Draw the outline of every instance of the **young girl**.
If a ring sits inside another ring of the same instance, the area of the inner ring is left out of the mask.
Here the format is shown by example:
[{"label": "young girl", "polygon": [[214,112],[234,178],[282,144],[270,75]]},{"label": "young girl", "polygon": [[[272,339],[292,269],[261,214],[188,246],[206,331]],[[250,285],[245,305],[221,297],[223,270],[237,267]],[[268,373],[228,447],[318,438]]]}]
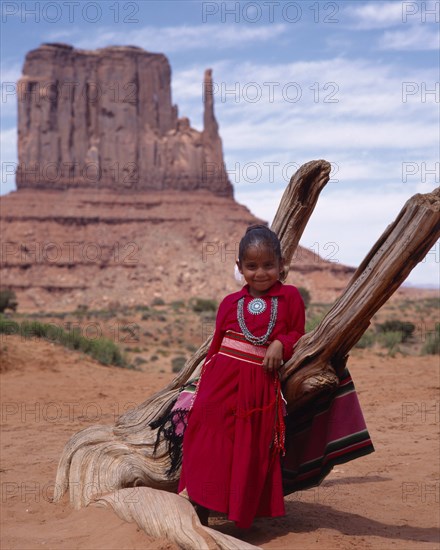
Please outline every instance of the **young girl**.
[{"label": "young girl", "polygon": [[247,283],[241,290],[228,296],[221,302],[217,315],[215,332],[199,380],[193,380],[183,387],[177,399],[164,414],[149,426],[158,428],[156,448],[162,439],[167,440],[171,463],[168,475],[174,476],[181,465],[183,440],[183,462],[178,492],[186,492],[195,505],[202,522],[207,523],[209,509],[223,512],[240,527],[250,527],[255,516],[284,516],[283,495],[319,485],[333,467],[374,451],[350,374],[345,367],[338,373],[339,385],[334,393],[321,395],[283,419],[283,403],[278,372],[279,367],[292,356],[295,344],[304,333],[304,304],[296,287],[280,283],[283,267],[279,239],[265,225],[250,226],[239,245],[238,268]]},{"label": "young girl", "polygon": [[284,431],[283,404],[278,371],[283,362],[290,358],[297,340],[304,334],[305,311],[303,301],[296,287],[282,284],[279,279],[283,270],[280,243],[276,235],[264,225],[249,227],[239,246],[238,268],[247,283],[241,290],[226,297],[219,306],[214,336],[205,361],[183,440],[183,461],[179,492],[186,490],[190,500],[198,506],[200,517],[205,509],[226,513],[241,528],[250,527],[255,516],[284,516],[284,507],[280,457],[284,451]]}]

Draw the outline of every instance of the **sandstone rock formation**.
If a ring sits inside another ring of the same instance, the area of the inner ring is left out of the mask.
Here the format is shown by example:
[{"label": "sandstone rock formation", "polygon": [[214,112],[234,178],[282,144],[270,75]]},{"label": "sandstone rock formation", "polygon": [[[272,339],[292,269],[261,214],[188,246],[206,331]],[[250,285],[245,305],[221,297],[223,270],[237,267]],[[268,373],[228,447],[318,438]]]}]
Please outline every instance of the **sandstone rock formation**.
[{"label": "sandstone rock formation", "polygon": [[[71,311],[81,304],[87,304],[90,309],[101,309],[118,302],[123,305],[149,304],[158,295],[168,301],[200,297],[217,299],[240,288],[234,278],[234,265],[244,228],[253,223],[263,223],[244,206],[229,197],[216,196],[209,191],[139,191],[135,193],[120,193],[107,189],[67,189],[58,191],[28,188],[0,197],[0,221],[2,228],[0,255],[1,286],[16,291],[20,311]],[[322,257],[315,252],[299,246],[294,256],[288,283],[309,288],[314,301],[331,303],[346,285],[354,270],[327,255]]]},{"label": "sandstone rock formation", "polygon": [[18,150],[17,187],[20,191],[24,187],[58,189],[77,187],[109,188],[117,190],[192,190],[205,189],[222,196],[232,196],[233,190],[224,167],[222,145],[214,113],[211,69],[204,73],[204,128],[201,133],[191,127],[188,118],[178,118],[178,110],[171,100],[171,68],[164,54],[153,54],[135,46],[109,47],[94,51],[80,50],[64,44],[45,44],[27,54],[23,70],[23,75],[18,84]]}]

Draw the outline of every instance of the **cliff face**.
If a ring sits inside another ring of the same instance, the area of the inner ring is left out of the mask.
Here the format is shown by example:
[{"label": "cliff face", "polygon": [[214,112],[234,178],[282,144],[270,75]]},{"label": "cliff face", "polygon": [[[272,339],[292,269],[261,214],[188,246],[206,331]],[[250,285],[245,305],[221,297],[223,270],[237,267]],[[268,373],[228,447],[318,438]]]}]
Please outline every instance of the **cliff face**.
[{"label": "cliff face", "polygon": [[76,187],[107,188],[120,190],[190,190],[205,189],[222,196],[232,196],[233,191],[224,166],[222,144],[214,114],[211,70],[205,71],[204,116],[204,128],[201,133],[191,127],[188,118],[178,118],[178,110],[171,100],[171,71],[167,58],[162,54],[153,54],[133,46],[104,48],[94,51],[78,50],[64,44],[46,44],[27,54],[18,90],[18,151],[17,188],[62,189]]},{"label": "cliff face", "polygon": [[[234,278],[234,264],[238,254],[238,245],[246,227],[253,223],[263,223],[245,207],[229,197],[221,197],[207,191],[152,191],[129,193],[84,188],[59,191],[25,189],[0,197],[0,221],[2,229],[0,252],[1,287],[16,291],[20,311],[69,311],[84,303],[91,309],[104,309],[115,303],[128,306],[151,303],[154,298],[160,296],[167,302],[195,297],[210,298],[219,301],[223,296],[240,288]],[[289,272],[288,283],[308,288],[315,302],[330,303],[340,294],[355,270],[339,263],[326,261],[313,252],[299,246]]]}]

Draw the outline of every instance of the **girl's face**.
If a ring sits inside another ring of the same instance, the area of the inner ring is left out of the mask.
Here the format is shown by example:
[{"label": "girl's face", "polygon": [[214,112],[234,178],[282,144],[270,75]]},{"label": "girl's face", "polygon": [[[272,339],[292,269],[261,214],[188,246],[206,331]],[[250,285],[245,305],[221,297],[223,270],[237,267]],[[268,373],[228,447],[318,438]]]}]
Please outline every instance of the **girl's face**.
[{"label": "girl's face", "polygon": [[248,247],[241,262],[237,260],[237,265],[240,272],[244,277],[250,288],[250,292],[252,296],[256,297],[264,295],[278,280],[280,276],[280,272],[283,266],[272,250],[263,244]]}]

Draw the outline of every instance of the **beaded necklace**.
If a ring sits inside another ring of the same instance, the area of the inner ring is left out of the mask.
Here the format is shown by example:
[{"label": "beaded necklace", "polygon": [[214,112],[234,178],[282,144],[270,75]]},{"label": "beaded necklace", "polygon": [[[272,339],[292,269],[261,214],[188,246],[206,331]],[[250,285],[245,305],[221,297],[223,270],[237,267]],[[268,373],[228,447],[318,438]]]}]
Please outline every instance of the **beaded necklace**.
[{"label": "beaded necklace", "polygon": [[[246,325],[244,318],[243,310],[244,302],[245,297],[244,296],[238,300],[237,307],[237,316],[239,325],[242,332],[246,339],[251,343],[255,345],[264,345],[267,341],[275,325],[277,317],[278,299],[277,297],[271,297],[271,305],[270,318],[267,330],[265,334],[258,337],[252,334]],[[250,312],[255,314],[253,311]]]}]

